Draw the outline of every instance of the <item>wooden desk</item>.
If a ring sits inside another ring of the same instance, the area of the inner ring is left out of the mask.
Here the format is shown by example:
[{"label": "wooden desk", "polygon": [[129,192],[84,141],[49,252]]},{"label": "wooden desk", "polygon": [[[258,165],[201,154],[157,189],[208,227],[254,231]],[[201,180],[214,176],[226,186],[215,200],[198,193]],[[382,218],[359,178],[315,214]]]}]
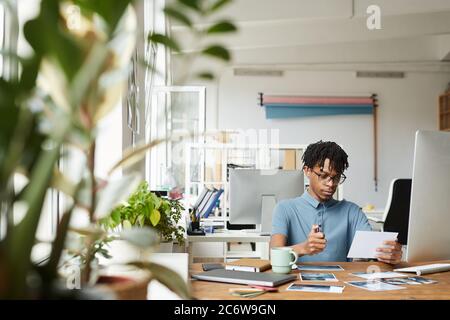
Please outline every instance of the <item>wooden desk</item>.
[{"label": "wooden desk", "polygon": [[[423,277],[438,281],[438,283],[432,284],[410,285],[401,285],[407,289],[391,291],[373,292],[354,287],[344,283],[344,281],[360,281],[365,279],[349,275],[353,272],[365,272],[369,266],[378,266],[381,271],[392,271],[393,268],[387,264],[375,262],[349,262],[329,263],[308,263],[311,264],[339,264],[346,270],[337,272],[333,272],[339,281],[330,283],[337,285],[346,285],[342,294],[326,293],[290,292],[285,290],[292,282],[283,285],[279,287],[279,292],[271,293],[266,293],[254,298],[238,298],[228,293],[228,288],[246,287],[245,285],[231,284],[195,280],[191,280],[192,296],[198,299],[217,300],[250,300],[254,299],[263,300],[368,300],[403,300],[407,299],[440,300],[450,300],[450,272],[437,273],[426,275]],[[190,275],[201,272],[201,264],[197,263],[190,266]],[[406,264],[404,263],[395,267],[402,267],[429,264],[429,263]],[[450,261],[440,261],[443,263],[449,263]],[[319,282],[303,282],[311,284]],[[298,274],[299,270],[291,271]],[[295,283],[302,283],[299,279]],[[439,263],[441,262],[429,262],[432,263]],[[411,273],[410,276],[416,276]]]}]

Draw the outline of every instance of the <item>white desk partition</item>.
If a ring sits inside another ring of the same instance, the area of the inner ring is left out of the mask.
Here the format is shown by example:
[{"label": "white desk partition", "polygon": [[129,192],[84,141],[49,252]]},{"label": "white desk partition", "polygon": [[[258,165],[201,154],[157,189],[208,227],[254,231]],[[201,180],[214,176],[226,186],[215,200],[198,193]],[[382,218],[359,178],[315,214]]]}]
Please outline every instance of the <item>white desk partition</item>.
[{"label": "white desk partition", "polygon": [[[186,243],[189,256],[189,263],[193,263],[193,244],[201,242],[222,242],[226,243],[231,242],[242,242],[247,243],[254,242],[260,245],[260,259],[269,259],[269,250],[270,236],[264,235],[258,234],[260,233],[242,231],[240,230],[225,230],[227,231],[213,233],[202,236],[187,236]],[[224,261],[226,261],[226,252],[224,252]]]}]

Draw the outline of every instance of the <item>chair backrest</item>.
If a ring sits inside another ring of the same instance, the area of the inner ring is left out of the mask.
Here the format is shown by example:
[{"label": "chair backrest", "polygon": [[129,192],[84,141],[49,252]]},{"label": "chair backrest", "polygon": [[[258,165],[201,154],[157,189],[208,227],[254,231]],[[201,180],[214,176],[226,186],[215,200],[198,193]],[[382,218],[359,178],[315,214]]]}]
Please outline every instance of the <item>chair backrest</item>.
[{"label": "chair backrest", "polygon": [[398,232],[398,240],[402,245],[406,245],[408,233],[409,217],[412,179],[396,179],[391,183],[390,198],[390,203],[388,203],[386,209],[387,211],[383,227],[383,231]]}]

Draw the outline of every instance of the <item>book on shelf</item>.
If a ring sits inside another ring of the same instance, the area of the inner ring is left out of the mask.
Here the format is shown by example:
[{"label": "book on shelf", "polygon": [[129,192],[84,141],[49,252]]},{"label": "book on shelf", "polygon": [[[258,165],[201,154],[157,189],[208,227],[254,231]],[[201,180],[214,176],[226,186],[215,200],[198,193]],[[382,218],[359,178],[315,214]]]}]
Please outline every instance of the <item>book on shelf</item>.
[{"label": "book on shelf", "polygon": [[205,187],[202,192],[199,196],[194,207],[197,215],[197,219],[203,218],[207,218],[213,211],[217,205],[219,198],[223,192],[223,189],[218,189],[214,188],[212,189]]},{"label": "book on shelf", "polygon": [[294,150],[288,149],[290,150],[285,150],[284,157],[283,170],[295,170],[296,168],[296,150]]},{"label": "book on shelf", "polygon": [[225,269],[228,270],[242,271],[255,272],[262,272],[271,268],[271,265],[269,260],[257,259],[252,259],[244,258],[226,264]]},{"label": "book on shelf", "polygon": [[197,199],[194,205],[193,204],[193,209],[197,211],[204,200],[206,195],[207,195],[209,190],[208,188],[204,188],[197,198]]},{"label": "book on shelf", "polygon": [[209,199],[201,213],[203,218],[208,218],[208,217],[217,205],[217,200],[218,202],[219,198],[223,192],[223,189],[215,189],[211,190],[211,195]]}]

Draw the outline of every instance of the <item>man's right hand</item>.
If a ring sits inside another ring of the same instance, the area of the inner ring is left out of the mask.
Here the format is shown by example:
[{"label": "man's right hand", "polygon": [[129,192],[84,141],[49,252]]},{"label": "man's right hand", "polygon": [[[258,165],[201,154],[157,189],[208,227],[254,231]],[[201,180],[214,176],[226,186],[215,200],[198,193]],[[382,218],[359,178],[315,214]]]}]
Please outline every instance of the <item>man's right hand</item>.
[{"label": "man's right hand", "polygon": [[306,241],[298,245],[299,247],[298,253],[301,255],[313,255],[317,254],[321,252],[325,249],[327,241],[325,238],[324,234],[321,232],[315,232],[319,225],[313,225],[311,230]]}]

